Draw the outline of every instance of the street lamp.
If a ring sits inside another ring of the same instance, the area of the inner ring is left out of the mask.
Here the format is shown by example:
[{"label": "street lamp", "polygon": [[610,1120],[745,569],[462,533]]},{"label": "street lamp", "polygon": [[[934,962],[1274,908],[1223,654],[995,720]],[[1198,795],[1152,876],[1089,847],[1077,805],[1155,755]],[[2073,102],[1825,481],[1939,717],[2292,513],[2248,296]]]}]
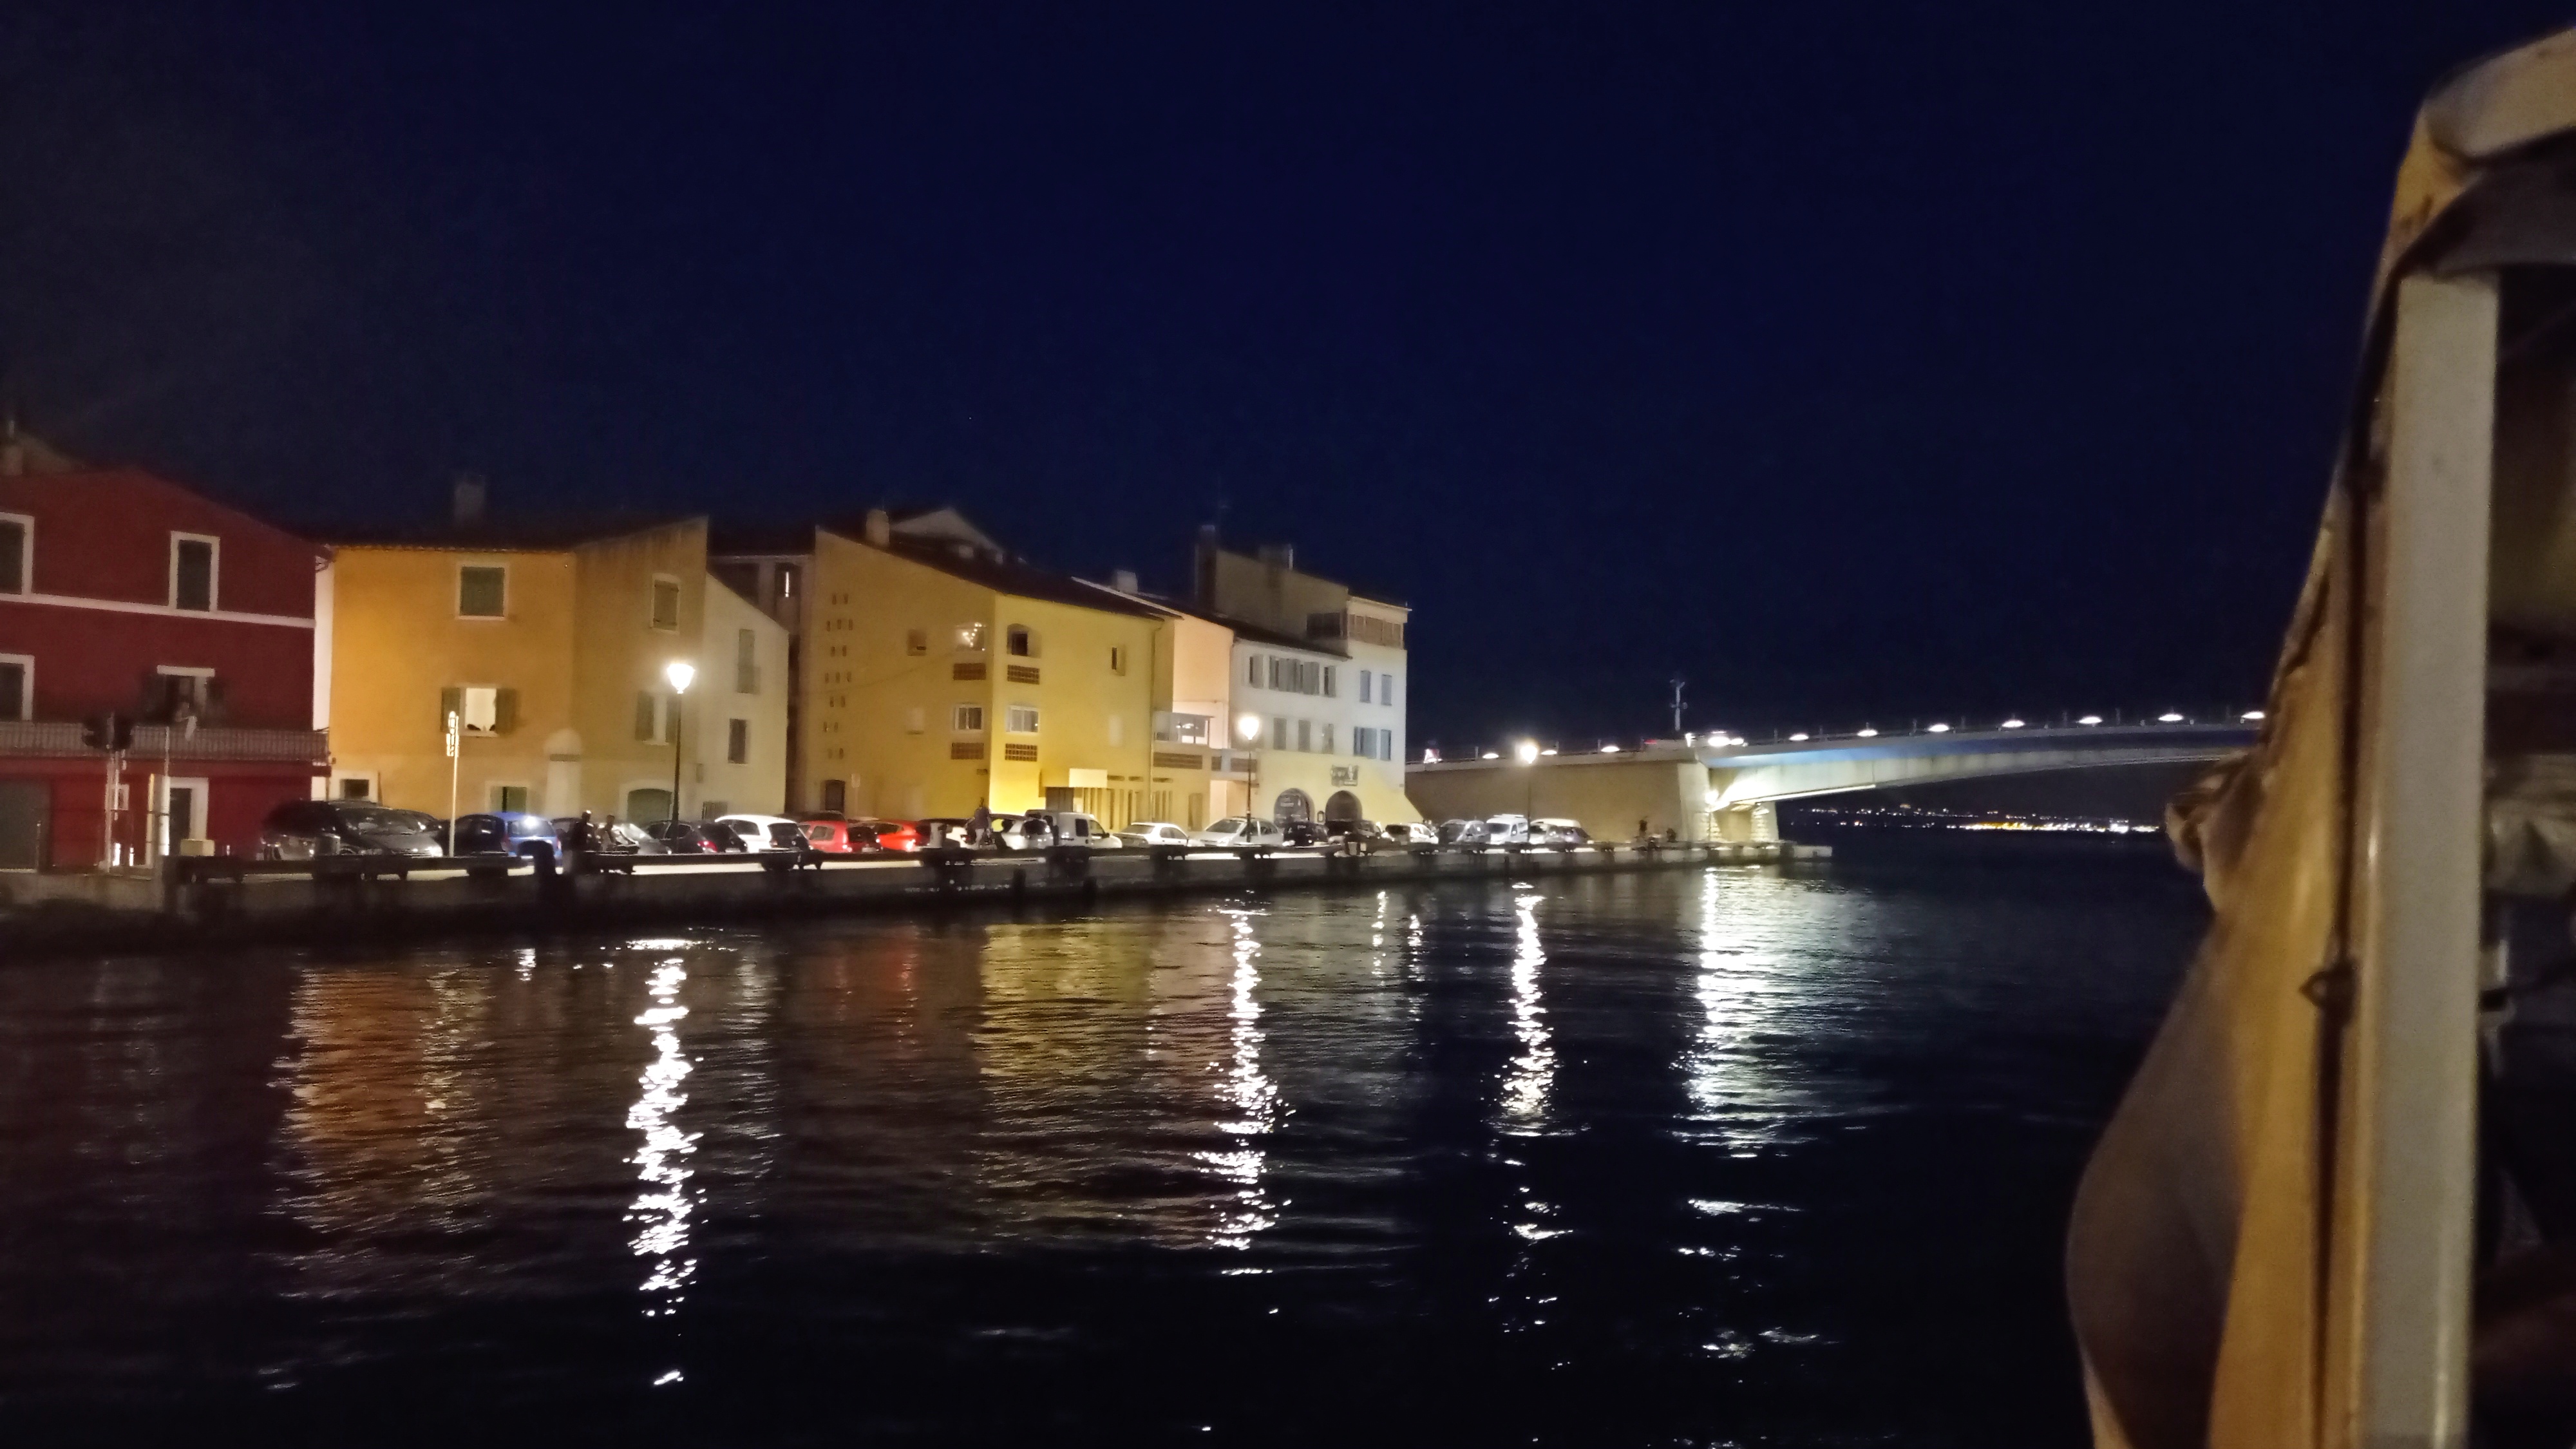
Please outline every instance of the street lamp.
[{"label": "street lamp", "polygon": [[[1259,739],[1262,727],[1262,718],[1256,714],[1247,712],[1238,716],[1235,725],[1236,735],[1249,750]],[[1251,768],[1248,778],[1245,817],[1248,825],[1253,818],[1253,808],[1258,790],[1258,752],[1253,750],[1250,754]]]},{"label": "street lamp", "polygon": [[683,719],[682,704],[686,690],[693,681],[695,673],[694,666],[685,661],[673,661],[666,667],[665,676],[673,691],[672,728],[674,751],[674,785],[672,793],[670,820],[676,822],[680,817]]},{"label": "street lamp", "polygon": [[1524,739],[1515,746],[1514,754],[1519,764],[1525,768],[1525,798],[1523,815],[1525,820],[1534,810],[1534,770],[1530,769],[1539,757],[1539,748],[1534,740]]}]

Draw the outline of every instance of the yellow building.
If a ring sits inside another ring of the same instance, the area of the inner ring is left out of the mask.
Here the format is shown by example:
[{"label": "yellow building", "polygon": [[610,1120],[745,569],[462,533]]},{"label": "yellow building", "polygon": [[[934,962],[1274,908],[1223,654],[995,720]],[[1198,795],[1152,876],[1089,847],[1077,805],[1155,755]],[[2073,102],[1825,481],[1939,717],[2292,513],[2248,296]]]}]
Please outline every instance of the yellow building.
[{"label": "yellow building", "polygon": [[[451,803],[444,721],[453,710],[466,724],[456,768],[455,810],[524,809],[559,817],[584,810],[650,820],[670,814],[677,726],[706,727],[676,714],[665,671],[673,662],[690,662],[700,678],[723,684],[731,663],[701,659],[707,586],[704,519],[582,526],[484,521],[479,484],[460,485],[456,521],[434,529],[341,540],[317,585],[317,725],[332,731],[332,793],[445,816]],[[700,793],[683,780],[682,810],[694,809]]]},{"label": "yellow building", "polygon": [[1114,828],[1141,816],[1154,766],[1155,667],[1165,612],[1138,598],[1027,565],[962,525],[931,535],[898,532],[888,513],[875,511],[852,534],[820,527],[799,563],[803,587],[796,772],[820,809],[909,819],[1043,808],[1088,810]]}]

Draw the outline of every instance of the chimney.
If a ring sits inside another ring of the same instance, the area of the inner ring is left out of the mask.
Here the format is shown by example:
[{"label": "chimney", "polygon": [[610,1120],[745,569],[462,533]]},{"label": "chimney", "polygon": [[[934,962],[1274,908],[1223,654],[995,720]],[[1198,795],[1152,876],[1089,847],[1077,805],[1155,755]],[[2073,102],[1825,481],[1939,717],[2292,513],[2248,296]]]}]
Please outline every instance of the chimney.
[{"label": "chimney", "polygon": [[488,491],[488,481],[479,473],[465,472],[457,475],[453,483],[452,500],[452,522],[458,525],[480,525],[485,519]]},{"label": "chimney", "polygon": [[1122,594],[1133,596],[1140,593],[1138,574],[1132,569],[1118,569],[1113,571],[1111,582],[1113,590]]},{"label": "chimney", "polygon": [[867,511],[864,521],[864,541],[871,545],[882,549],[891,545],[891,516],[885,508],[875,508]]}]

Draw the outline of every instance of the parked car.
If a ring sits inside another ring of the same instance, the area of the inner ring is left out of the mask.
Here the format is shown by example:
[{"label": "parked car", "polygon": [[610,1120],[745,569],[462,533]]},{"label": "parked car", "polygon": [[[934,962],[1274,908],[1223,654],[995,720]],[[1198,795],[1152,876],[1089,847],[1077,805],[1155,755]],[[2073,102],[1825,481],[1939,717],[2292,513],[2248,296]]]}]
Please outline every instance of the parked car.
[{"label": "parked car", "polygon": [[752,851],[804,853],[812,849],[811,843],[802,827],[794,820],[781,816],[746,813],[731,813],[717,817],[717,821],[732,828]]},{"label": "parked car", "polygon": [[1218,848],[1277,847],[1285,842],[1280,828],[1269,821],[1248,817],[1231,817],[1214,822],[1192,836],[1193,843]]},{"label": "parked car", "polygon": [[683,821],[663,820],[644,827],[646,835],[662,844],[668,854],[704,854],[743,853],[748,847],[730,827],[716,821]]},{"label": "parked car", "polygon": [[1342,840],[1348,842],[1346,848],[1363,849],[1370,843],[1380,838],[1380,828],[1376,822],[1364,819],[1328,820],[1323,823],[1323,832],[1326,840]]},{"label": "parked car", "polygon": [[918,823],[911,821],[868,818],[849,822],[851,831],[868,831],[879,848],[892,851],[915,851],[920,849],[924,836]]},{"label": "parked car", "polygon": [[273,809],[262,823],[259,853],[273,859],[310,859],[318,855],[361,854],[437,857],[446,853],[443,839],[423,824],[430,818],[365,802],[330,800],[286,801]]},{"label": "parked car", "polygon": [[[666,848],[646,832],[646,828],[631,821],[595,818],[591,821],[588,848],[591,853],[605,855],[667,853]],[[553,819],[556,836],[566,849],[571,849],[581,820],[577,815]]]},{"label": "parked car", "polygon": [[1484,823],[1485,829],[1484,845],[1490,846],[1526,845],[1532,843],[1530,820],[1526,816],[1515,814],[1500,814],[1489,817]]},{"label": "parked car", "polygon": [[1441,842],[1440,831],[1429,822],[1393,822],[1381,826],[1380,840],[1387,844],[1399,847],[1437,846]]},{"label": "parked car", "polygon": [[1057,845],[1077,845],[1095,849],[1121,848],[1124,844],[1095,817],[1078,811],[1032,811],[1022,815],[994,817],[994,829],[997,842],[1006,850],[1041,850]]},{"label": "parked car", "polygon": [[1575,820],[1562,818],[1547,818],[1530,821],[1531,842],[1561,849],[1571,849],[1590,845],[1592,840],[1585,828]]},{"label": "parked car", "polygon": [[[970,820],[959,817],[926,817],[914,823],[918,842],[909,849],[965,848]],[[994,823],[998,828],[1002,817],[995,817]]]},{"label": "parked car", "polygon": [[453,852],[458,855],[505,854],[532,859],[557,857],[561,848],[555,821],[529,812],[485,812],[458,816],[455,822]]},{"label": "parked car", "polygon": [[1469,847],[1480,847],[1486,843],[1487,827],[1483,820],[1453,820],[1442,822],[1438,829],[1439,843],[1450,846]]},{"label": "parked car", "polygon": [[1290,820],[1279,825],[1284,844],[1291,847],[1310,847],[1324,843],[1326,838],[1324,825],[1311,820]]},{"label": "parked car", "polygon": [[837,816],[800,818],[798,823],[813,850],[826,854],[843,855],[869,852],[880,848],[876,836],[864,826]]},{"label": "parked car", "polygon": [[1187,846],[1193,842],[1189,832],[1179,825],[1167,822],[1139,822],[1118,833],[1118,837],[1124,844],[1134,847]]}]

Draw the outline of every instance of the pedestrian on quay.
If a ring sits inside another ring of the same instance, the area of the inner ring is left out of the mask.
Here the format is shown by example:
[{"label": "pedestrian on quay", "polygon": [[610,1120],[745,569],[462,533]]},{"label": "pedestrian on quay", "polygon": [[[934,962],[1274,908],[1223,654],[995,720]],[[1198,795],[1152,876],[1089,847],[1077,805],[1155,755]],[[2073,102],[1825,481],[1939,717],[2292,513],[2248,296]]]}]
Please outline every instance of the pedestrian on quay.
[{"label": "pedestrian on quay", "polygon": [[991,836],[992,816],[987,804],[979,802],[968,821],[966,834],[968,847],[979,849],[988,847],[992,843]]}]

